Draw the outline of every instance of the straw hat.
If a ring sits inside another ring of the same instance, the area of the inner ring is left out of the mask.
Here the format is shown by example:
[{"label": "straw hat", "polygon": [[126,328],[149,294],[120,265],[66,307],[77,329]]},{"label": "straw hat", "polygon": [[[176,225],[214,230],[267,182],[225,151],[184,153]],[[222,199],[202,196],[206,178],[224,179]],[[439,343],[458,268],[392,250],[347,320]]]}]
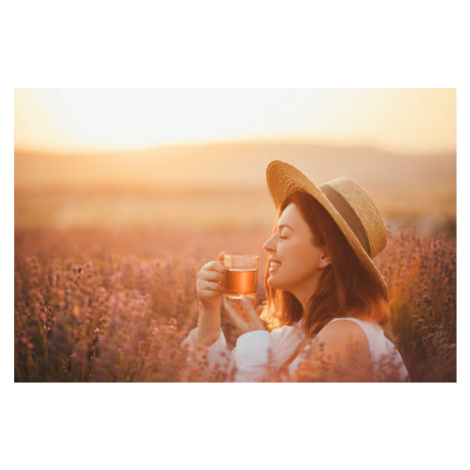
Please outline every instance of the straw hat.
[{"label": "straw hat", "polygon": [[383,219],[379,211],[369,196],[356,182],[346,177],[341,177],[324,184],[317,186],[313,183],[302,173],[294,167],[281,161],[272,161],[266,169],[268,187],[276,208],[279,209],[287,196],[297,191],[303,191],[314,197],[328,212],[337,224],[365,269],[379,282],[386,293],[387,287],[380,273],[372,260],[376,256],[387,246],[387,234]]}]

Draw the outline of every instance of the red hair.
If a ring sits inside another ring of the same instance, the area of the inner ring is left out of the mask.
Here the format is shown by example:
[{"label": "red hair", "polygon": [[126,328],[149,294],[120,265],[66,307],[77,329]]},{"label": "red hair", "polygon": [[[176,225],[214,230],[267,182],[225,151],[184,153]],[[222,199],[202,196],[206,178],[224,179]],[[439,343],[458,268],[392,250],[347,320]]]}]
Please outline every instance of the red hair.
[{"label": "red hair", "polygon": [[295,192],[286,198],[279,211],[278,217],[289,204],[294,203],[300,211],[304,220],[309,226],[312,233],[312,243],[319,247],[327,245],[332,263],[323,270],[317,289],[312,294],[305,312],[299,301],[289,292],[272,288],[267,284],[269,264],[266,268],[265,281],[267,304],[263,317],[271,327],[291,325],[303,318],[303,324],[305,335],[312,338],[331,320],[338,317],[355,317],[373,321],[382,326],[387,325],[390,315],[388,295],[375,278],[371,277],[356,256],[340,229],[326,210],[309,193]]}]

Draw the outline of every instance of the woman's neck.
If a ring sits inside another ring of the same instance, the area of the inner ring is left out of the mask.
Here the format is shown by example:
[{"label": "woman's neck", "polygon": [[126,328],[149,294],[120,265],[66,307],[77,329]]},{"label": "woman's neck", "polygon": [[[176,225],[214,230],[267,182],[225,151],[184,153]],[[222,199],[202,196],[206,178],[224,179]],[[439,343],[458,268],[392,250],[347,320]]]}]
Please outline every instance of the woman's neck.
[{"label": "woman's neck", "polygon": [[315,293],[317,289],[318,285],[318,280],[315,280],[315,282],[301,288],[296,288],[295,292],[291,292],[301,305],[303,311],[302,316],[303,318],[308,310],[308,307],[310,300]]}]

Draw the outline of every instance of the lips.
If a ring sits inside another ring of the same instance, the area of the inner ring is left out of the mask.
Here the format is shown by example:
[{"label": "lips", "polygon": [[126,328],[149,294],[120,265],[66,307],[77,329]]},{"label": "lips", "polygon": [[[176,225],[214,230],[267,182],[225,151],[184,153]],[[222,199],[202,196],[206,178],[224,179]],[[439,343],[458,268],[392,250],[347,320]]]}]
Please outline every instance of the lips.
[{"label": "lips", "polygon": [[270,259],[269,266],[269,273],[271,274],[275,272],[280,268],[281,264],[279,261],[271,260]]}]

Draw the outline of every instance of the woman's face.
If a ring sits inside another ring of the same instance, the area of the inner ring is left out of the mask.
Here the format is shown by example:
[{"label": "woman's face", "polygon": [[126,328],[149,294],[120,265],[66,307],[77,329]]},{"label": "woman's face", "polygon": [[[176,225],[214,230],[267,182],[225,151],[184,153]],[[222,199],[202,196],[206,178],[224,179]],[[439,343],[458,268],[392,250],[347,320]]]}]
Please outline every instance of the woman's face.
[{"label": "woman's face", "polygon": [[313,235],[308,225],[305,221],[296,205],[292,202],[284,209],[277,223],[276,231],[264,244],[264,248],[269,254],[269,276],[267,281],[269,286],[275,289],[281,289],[292,293],[304,306],[304,301],[308,301],[316,288],[323,268],[331,263],[325,247],[318,247],[313,244]]}]

